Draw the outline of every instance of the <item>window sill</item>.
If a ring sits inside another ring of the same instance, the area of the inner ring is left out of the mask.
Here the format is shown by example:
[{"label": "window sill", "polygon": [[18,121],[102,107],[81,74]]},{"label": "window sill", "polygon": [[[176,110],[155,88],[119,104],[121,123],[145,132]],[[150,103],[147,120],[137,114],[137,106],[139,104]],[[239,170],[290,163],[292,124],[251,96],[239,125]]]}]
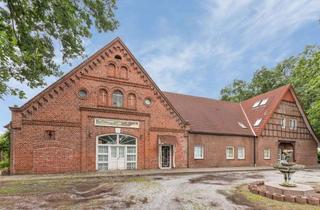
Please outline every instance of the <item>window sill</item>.
[{"label": "window sill", "polygon": [[234,160],[236,158],[226,158],[226,160]]},{"label": "window sill", "polygon": [[194,160],[203,160],[205,158],[194,158]]}]

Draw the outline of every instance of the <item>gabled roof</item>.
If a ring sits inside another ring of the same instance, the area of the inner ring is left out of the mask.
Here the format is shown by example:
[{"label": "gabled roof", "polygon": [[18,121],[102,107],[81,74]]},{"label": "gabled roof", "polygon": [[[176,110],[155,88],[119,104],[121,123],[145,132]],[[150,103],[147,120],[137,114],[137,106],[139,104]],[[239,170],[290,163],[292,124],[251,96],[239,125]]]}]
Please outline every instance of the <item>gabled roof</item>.
[{"label": "gabled roof", "polygon": [[[285,94],[288,92],[290,85],[286,85],[284,86],[283,86],[260,95],[255,96],[240,103],[243,108],[254,131],[258,137],[261,133],[265,125],[269,120],[273,113],[275,111]],[[262,105],[258,105],[257,107],[253,107],[254,104],[260,102],[260,104],[263,100],[267,100],[266,104]],[[258,126],[254,126],[254,125],[258,119],[262,119],[259,125]]]},{"label": "gabled roof", "polygon": [[[190,125],[190,132],[208,133],[223,134],[231,134],[238,135],[253,136],[244,114],[241,109],[240,105],[237,103],[228,102],[201,97],[165,92],[164,93],[166,96],[176,108],[186,121],[189,121]],[[238,123],[242,123],[246,128],[242,128]]]},{"label": "gabled roof", "polygon": [[[204,133],[227,134],[249,136],[259,136],[272,115],[275,111],[282,100],[288,100],[295,102],[303,118],[305,123],[311,134],[318,143],[319,142],[305,114],[291,85],[289,84],[259,95],[253,97],[240,103],[235,103],[211,99],[209,98],[199,97],[174,93],[164,92],[167,97],[186,121],[190,122],[190,131],[193,132]],[[242,128],[238,123],[242,123],[246,128]],[[260,119],[261,119],[260,123],[255,126],[255,123]]]},{"label": "gabled roof", "polygon": [[176,118],[181,127],[184,127],[185,121],[180,114],[170,102],[151,78],[142,66],[119,37],[117,37],[99,50],[65,75],[42,91],[37,95],[32,98],[22,106],[18,108],[14,107],[9,107],[13,111],[21,111],[23,116],[26,116],[27,114],[31,114],[39,109],[47,103],[50,103],[50,98],[54,98],[61,91],[73,85],[73,84],[81,79],[81,75],[85,75],[90,71],[94,70],[96,66],[100,64],[102,60],[106,59],[111,52],[112,54],[111,47],[118,43],[122,46],[129,55],[131,59],[131,64],[135,69],[139,68],[140,69],[139,73],[143,73],[142,77],[147,81],[149,81],[148,85],[149,84],[154,93],[167,108],[170,113],[176,116]]}]

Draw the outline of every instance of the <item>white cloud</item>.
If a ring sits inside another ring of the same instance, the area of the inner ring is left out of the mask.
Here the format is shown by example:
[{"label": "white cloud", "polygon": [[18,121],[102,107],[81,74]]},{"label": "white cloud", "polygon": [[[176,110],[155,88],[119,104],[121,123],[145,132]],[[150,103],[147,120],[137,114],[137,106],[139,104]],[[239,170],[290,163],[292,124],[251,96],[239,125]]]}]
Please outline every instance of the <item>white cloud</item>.
[{"label": "white cloud", "polygon": [[[258,1],[252,0],[223,0],[219,1],[207,0],[202,2],[202,13],[196,21],[196,27],[193,31],[195,34],[191,40],[189,35],[170,31],[170,21],[165,21],[163,17],[159,20],[159,29],[164,29],[163,33],[151,41],[146,42],[141,48],[138,54],[141,59],[143,64],[162,89],[181,92],[192,92],[196,90],[207,95],[204,91],[202,81],[208,82],[210,79],[205,77],[210,76],[212,82],[216,83],[218,89],[235,78],[243,76],[244,71],[252,71],[264,64],[274,63],[279,61],[292,53],[290,37],[307,23],[312,22],[317,22],[319,18],[320,5],[318,0],[281,0],[283,1],[273,0]],[[244,65],[237,65],[247,63],[250,69],[241,69]],[[192,75],[189,81],[184,77],[185,74]]]}]

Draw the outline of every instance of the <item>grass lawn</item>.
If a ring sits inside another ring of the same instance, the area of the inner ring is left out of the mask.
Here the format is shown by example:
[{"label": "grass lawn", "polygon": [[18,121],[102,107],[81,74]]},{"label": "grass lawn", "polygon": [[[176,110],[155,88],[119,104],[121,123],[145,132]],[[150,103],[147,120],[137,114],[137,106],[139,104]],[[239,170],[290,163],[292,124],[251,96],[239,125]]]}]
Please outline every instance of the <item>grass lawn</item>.
[{"label": "grass lawn", "polygon": [[255,194],[251,193],[248,189],[247,185],[242,185],[235,189],[232,194],[227,196],[227,198],[233,201],[234,203],[242,205],[247,205],[253,208],[253,209],[270,210],[307,210],[305,209],[312,210],[319,210],[320,208],[319,206],[315,206],[306,204],[306,205],[299,204],[287,202],[283,202],[274,200]]}]

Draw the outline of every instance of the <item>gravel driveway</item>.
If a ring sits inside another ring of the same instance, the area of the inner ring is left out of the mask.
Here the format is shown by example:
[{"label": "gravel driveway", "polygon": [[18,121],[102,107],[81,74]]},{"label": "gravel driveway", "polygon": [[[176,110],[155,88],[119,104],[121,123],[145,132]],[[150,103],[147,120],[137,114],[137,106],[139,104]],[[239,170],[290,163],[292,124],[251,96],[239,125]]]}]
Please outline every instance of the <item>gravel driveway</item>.
[{"label": "gravel driveway", "polygon": [[[10,181],[1,183],[0,190],[0,209],[18,209],[22,208],[29,209],[86,209],[90,208],[101,209],[206,209],[245,209],[250,208],[247,206],[234,204],[227,196],[237,186],[259,180],[272,181],[282,181],[282,175],[276,171],[251,171],[249,172],[232,172],[185,175],[172,175],[129,177],[113,178],[109,177],[99,178],[46,180],[20,181]],[[311,184],[320,183],[320,170],[306,170],[297,172],[293,177],[294,181],[298,183]]]}]

